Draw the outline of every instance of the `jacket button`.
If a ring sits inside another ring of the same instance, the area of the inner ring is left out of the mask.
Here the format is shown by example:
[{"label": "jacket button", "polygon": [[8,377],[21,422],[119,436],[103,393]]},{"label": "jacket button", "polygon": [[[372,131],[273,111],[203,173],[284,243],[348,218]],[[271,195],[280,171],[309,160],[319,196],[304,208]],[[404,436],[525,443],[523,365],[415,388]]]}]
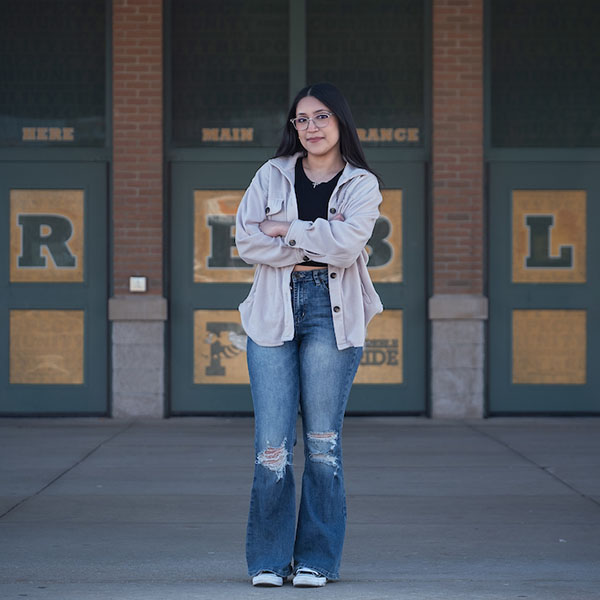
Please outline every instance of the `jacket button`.
[{"label": "jacket button", "polygon": [[303,258],[304,261],[309,261],[310,259],[309,257],[305,256]]},{"label": "jacket button", "polygon": [[265,212],[266,214],[270,213],[270,207],[266,207]]},{"label": "jacket button", "polygon": [[333,272],[330,274],[330,278],[333,279],[335,279],[337,277],[337,273]]},{"label": "jacket button", "polygon": [[339,306],[334,306],[333,309],[333,311],[337,313],[341,310]]},{"label": "jacket button", "polygon": [[336,213],[336,209],[332,207],[331,209],[330,207],[330,212],[331,214],[335,214]]},{"label": "jacket button", "polygon": [[290,246],[294,246],[296,245],[296,241],[294,240],[290,240],[289,243]]}]

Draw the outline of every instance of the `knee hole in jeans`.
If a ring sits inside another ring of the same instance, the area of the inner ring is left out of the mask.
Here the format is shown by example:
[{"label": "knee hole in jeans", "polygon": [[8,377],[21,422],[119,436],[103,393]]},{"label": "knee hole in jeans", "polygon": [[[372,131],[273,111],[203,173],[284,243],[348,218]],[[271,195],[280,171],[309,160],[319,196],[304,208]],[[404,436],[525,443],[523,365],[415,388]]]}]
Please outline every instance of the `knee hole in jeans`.
[{"label": "knee hole in jeans", "polygon": [[338,463],[338,458],[334,453],[338,440],[338,434],[333,430],[328,432],[309,432],[307,435],[307,442],[309,453],[309,458],[311,461],[325,464],[335,468],[335,473],[337,473]]},{"label": "knee hole in jeans", "polygon": [[257,456],[256,463],[274,472],[277,476],[277,481],[282,479],[286,468],[289,463],[288,458],[288,452],[286,448],[287,438],[285,438],[279,447],[271,447],[269,446],[260,452]]}]

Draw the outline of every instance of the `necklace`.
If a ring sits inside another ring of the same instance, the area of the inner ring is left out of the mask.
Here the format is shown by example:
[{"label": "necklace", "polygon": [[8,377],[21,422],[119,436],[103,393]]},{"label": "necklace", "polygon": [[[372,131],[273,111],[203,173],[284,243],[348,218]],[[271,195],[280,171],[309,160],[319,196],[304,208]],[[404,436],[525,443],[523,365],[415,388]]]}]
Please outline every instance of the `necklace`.
[{"label": "necklace", "polygon": [[[304,174],[304,176],[312,185],[313,189],[314,189],[319,185],[331,181],[331,177],[325,179],[321,181],[314,181],[310,178],[309,177],[307,171],[310,171],[310,169],[302,164],[302,170]],[[338,172],[338,174],[333,174],[332,177],[334,177],[339,174],[343,171],[343,169]]]}]

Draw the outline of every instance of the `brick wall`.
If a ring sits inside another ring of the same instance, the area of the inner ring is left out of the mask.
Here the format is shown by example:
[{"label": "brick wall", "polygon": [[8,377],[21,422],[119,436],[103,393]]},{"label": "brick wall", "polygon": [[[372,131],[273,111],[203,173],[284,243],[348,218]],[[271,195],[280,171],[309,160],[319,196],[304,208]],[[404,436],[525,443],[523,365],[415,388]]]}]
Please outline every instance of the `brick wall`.
[{"label": "brick wall", "polygon": [[113,159],[114,295],[127,294],[129,275],[147,276],[148,290],[150,294],[162,294],[163,222],[163,85],[162,0],[113,0]]},{"label": "brick wall", "polygon": [[483,31],[483,0],[433,0],[433,258],[434,294],[456,293],[467,294],[481,294],[483,290]]}]

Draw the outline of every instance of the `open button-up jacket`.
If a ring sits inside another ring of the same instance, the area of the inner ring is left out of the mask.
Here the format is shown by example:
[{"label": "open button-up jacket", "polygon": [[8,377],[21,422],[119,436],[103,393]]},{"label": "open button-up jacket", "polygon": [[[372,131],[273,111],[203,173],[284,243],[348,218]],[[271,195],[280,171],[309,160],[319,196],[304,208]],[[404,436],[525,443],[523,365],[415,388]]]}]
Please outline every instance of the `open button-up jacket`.
[{"label": "open button-up jacket", "polygon": [[[373,316],[382,311],[383,307],[370,279],[367,268],[368,255],[365,248],[379,214],[378,207],[382,200],[377,179],[372,173],[347,163],[330,198],[328,205],[328,218],[340,212],[345,221],[319,219],[312,222],[299,220],[294,184],[296,161],[301,154],[270,159],[257,172],[242,199],[236,217],[236,244],[239,255],[245,262],[257,265],[253,284],[248,296],[239,307],[243,326],[248,336],[260,346],[278,346],[294,338],[294,325],[290,292],[290,277],[295,265],[308,260],[314,260],[328,264],[329,289],[336,342],[339,349],[364,346],[367,325]],[[285,238],[268,236],[259,229],[259,224],[266,219],[292,222]]]}]

